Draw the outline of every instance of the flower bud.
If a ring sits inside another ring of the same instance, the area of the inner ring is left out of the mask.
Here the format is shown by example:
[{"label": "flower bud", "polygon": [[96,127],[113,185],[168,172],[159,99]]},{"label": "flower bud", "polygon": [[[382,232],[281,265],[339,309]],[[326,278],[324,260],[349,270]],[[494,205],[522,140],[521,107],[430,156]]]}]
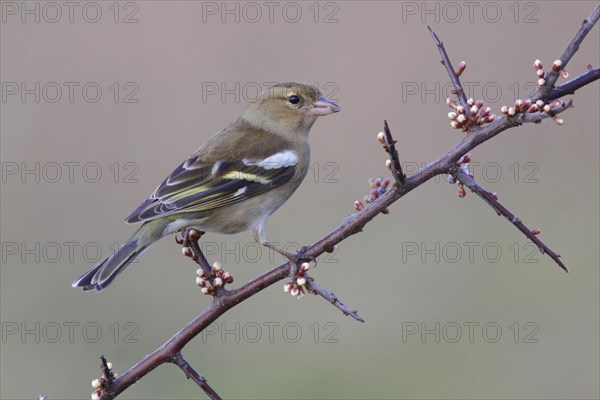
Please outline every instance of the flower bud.
[{"label": "flower bud", "polygon": [[562,61],[559,59],[558,59],[553,62],[553,69],[556,71],[558,71],[562,65]]},{"label": "flower bud", "polygon": [[461,76],[461,74],[465,71],[466,67],[466,63],[465,61],[461,61],[458,65],[456,71],[457,76]]},{"label": "flower bud", "polygon": [[363,210],[364,206],[363,203],[357,200],[357,201],[354,202],[354,207],[356,211],[360,211]]}]

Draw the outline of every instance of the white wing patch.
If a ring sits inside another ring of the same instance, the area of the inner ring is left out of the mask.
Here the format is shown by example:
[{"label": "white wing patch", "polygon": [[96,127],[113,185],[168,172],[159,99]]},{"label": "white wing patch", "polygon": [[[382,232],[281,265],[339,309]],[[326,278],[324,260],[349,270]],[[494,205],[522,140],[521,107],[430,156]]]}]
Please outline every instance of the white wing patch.
[{"label": "white wing patch", "polygon": [[236,197],[241,195],[245,193],[247,189],[247,187],[243,187],[239,189],[234,193],[234,195],[232,196]]},{"label": "white wing patch", "polygon": [[285,151],[277,153],[266,158],[260,162],[256,162],[245,159],[242,162],[247,165],[257,166],[267,170],[277,169],[282,168],[294,166],[298,163],[298,158],[296,154],[293,150],[285,150]]}]

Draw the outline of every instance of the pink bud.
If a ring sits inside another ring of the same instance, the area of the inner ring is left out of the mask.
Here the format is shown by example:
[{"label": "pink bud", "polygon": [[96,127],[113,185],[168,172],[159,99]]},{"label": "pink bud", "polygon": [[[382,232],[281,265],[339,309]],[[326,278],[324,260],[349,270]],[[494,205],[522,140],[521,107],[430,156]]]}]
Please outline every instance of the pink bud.
[{"label": "pink bud", "polygon": [[558,59],[553,62],[553,70],[557,71],[561,68],[562,64],[562,61],[559,59]]}]

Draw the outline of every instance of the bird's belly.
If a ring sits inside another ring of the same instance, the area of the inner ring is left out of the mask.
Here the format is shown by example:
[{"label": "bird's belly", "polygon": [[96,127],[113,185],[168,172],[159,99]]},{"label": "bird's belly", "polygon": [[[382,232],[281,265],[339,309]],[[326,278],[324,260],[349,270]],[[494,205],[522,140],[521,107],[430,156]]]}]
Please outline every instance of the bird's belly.
[{"label": "bird's belly", "polygon": [[264,194],[243,201],[243,206],[239,203],[221,207],[211,211],[205,216],[196,218],[191,212],[186,218],[182,218],[185,214],[181,215],[176,219],[169,223],[165,229],[163,235],[171,234],[187,227],[196,227],[205,232],[228,234],[233,234],[249,230],[262,223],[287,200],[292,193],[287,196],[273,196],[273,191],[277,191],[281,188],[276,188]]}]

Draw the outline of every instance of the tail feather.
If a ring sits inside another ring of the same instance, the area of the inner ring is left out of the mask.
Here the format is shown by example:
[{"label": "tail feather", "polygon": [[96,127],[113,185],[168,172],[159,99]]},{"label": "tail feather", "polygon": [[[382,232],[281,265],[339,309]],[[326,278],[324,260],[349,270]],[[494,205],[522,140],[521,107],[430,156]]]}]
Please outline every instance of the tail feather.
[{"label": "tail feather", "polygon": [[113,280],[121,272],[146,249],[147,245],[141,245],[135,234],[126,244],[94,267],[72,283],[72,287],[78,287],[86,291],[94,289],[100,291],[106,288]]}]

